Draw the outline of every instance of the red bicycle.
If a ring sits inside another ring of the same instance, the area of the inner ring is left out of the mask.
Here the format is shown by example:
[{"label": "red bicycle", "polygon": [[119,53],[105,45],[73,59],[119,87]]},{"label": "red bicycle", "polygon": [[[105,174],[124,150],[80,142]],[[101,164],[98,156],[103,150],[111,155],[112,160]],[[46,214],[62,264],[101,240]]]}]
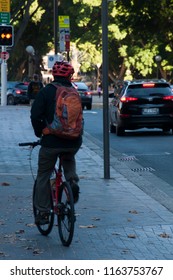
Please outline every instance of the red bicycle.
[{"label": "red bicycle", "polygon": [[[45,225],[36,225],[39,231],[43,235],[48,235],[51,231],[53,227],[54,223],[54,217],[57,216],[58,229],[61,242],[65,246],[69,246],[72,241],[74,232],[75,216],[74,203],[72,191],[70,186],[68,182],[63,180],[63,174],[61,162],[61,157],[64,156],[60,154],[59,157],[58,166],[59,167],[55,166],[50,179],[50,183],[51,189],[50,187],[51,199],[51,208],[49,214],[49,223]],[[31,152],[36,146],[40,145],[40,141],[34,142],[19,143],[19,146],[30,146]],[[34,206],[33,202],[33,208],[34,217],[36,217],[38,213],[38,209]],[[35,189],[36,183],[35,179],[33,190],[33,200],[34,202]],[[31,164],[30,165],[32,174],[33,174]],[[31,160],[31,155],[30,158]]]}]

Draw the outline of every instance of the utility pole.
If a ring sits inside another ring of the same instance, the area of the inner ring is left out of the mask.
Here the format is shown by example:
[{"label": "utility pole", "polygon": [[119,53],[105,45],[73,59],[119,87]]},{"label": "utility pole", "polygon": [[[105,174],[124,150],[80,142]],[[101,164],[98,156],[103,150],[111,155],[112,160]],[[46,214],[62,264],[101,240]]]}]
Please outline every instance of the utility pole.
[{"label": "utility pole", "polygon": [[[6,106],[7,104],[7,93],[6,95],[7,89],[7,64],[6,59],[2,59],[1,68],[1,86],[2,84],[1,89],[1,106]],[[5,52],[6,52],[6,47],[3,47],[2,45],[2,53]]]},{"label": "utility pole", "polygon": [[104,154],[104,178],[106,179],[110,179],[110,161],[109,132],[109,103],[108,82],[108,4],[107,0],[102,0],[102,49],[103,65],[102,63],[103,75],[103,134]]},{"label": "utility pole", "polygon": [[57,55],[58,51],[58,0],[54,0],[54,43],[55,55]]}]

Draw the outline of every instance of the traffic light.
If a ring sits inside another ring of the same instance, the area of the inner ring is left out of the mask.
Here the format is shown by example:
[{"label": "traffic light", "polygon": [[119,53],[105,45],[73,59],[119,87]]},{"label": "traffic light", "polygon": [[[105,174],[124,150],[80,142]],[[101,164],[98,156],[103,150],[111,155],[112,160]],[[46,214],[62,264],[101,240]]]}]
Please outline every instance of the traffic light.
[{"label": "traffic light", "polygon": [[0,25],[0,46],[5,46],[12,47],[13,45],[14,37],[14,33],[13,26],[9,25]]}]

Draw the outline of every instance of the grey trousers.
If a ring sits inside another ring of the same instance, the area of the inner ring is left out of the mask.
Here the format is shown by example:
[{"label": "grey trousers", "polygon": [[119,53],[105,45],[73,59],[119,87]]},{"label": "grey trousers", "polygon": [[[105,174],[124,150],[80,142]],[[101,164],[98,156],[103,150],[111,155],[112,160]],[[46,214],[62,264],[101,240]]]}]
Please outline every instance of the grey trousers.
[{"label": "grey trousers", "polygon": [[76,173],[76,166],[75,155],[79,149],[73,149],[75,148],[67,149],[53,148],[41,147],[39,152],[38,163],[38,167],[36,183],[34,201],[34,206],[40,211],[49,211],[50,207],[50,177],[57,160],[59,153],[63,153],[62,164],[63,169],[65,178],[67,181],[72,178],[73,179],[77,181],[79,180],[78,176]]}]

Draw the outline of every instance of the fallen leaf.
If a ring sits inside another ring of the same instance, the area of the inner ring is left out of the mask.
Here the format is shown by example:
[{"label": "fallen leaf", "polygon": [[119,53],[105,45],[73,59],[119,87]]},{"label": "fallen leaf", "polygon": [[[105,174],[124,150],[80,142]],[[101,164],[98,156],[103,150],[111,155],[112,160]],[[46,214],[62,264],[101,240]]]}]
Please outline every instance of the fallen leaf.
[{"label": "fallen leaf", "polygon": [[101,220],[99,219],[101,218],[93,217],[92,220],[97,221]]},{"label": "fallen leaf", "polygon": [[23,248],[26,250],[32,250],[34,248],[29,246],[27,247]]},{"label": "fallen leaf", "polygon": [[127,249],[123,249],[122,252],[124,253],[128,253],[130,251]]},{"label": "fallen leaf", "polygon": [[163,234],[159,234],[160,237],[165,238],[170,238],[170,235],[165,233],[161,233]]},{"label": "fallen leaf", "polygon": [[111,234],[114,235],[119,236],[121,234],[114,232]]},{"label": "fallen leaf", "polygon": [[9,234],[5,235],[4,234],[4,238],[11,238],[15,236],[11,234],[7,235]]},{"label": "fallen leaf", "polygon": [[38,255],[39,254],[43,252],[39,249],[34,249],[33,253],[34,255]]},{"label": "fallen leaf", "polygon": [[22,232],[22,235],[25,231],[22,229],[15,232],[17,234],[21,234]]},{"label": "fallen leaf", "polygon": [[2,182],[1,185],[2,186],[10,186],[10,184],[6,182]]},{"label": "fallen leaf", "polygon": [[80,225],[79,228],[96,228],[96,226],[94,225]]},{"label": "fallen leaf", "polygon": [[136,236],[135,234],[130,234],[129,233],[128,238],[134,238],[135,240]]},{"label": "fallen leaf", "polygon": [[18,238],[19,241],[26,241],[28,239],[24,238]]},{"label": "fallen leaf", "polygon": [[27,227],[35,227],[35,224],[31,223],[32,224],[26,224]]},{"label": "fallen leaf", "polygon": [[130,210],[129,213],[133,214],[137,214],[139,213],[135,210]]}]

